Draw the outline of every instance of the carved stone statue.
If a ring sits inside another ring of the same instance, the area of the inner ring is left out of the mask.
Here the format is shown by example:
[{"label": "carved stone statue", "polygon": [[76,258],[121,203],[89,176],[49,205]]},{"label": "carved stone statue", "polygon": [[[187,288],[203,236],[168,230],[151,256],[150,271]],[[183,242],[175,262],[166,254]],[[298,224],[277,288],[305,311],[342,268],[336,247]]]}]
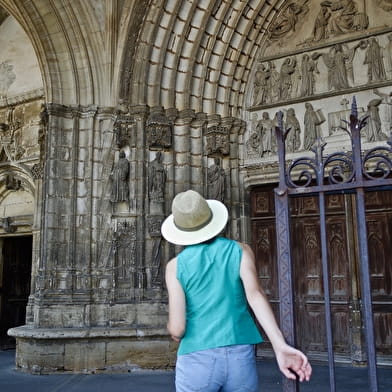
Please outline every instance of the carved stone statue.
[{"label": "carved stone statue", "polygon": [[317,63],[307,54],[304,54],[302,58],[301,69],[301,94],[300,92],[301,97],[309,96],[314,94],[315,90],[315,73],[320,73],[317,67]]},{"label": "carved stone statue", "polygon": [[384,129],[386,133],[392,132],[392,91],[388,94],[378,91],[380,90],[374,89],[373,92],[380,97],[381,101],[381,105],[384,106],[383,116],[382,119],[382,123],[384,123]]},{"label": "carved stone statue", "polygon": [[156,154],[155,159],[150,163],[148,171],[149,197],[150,201],[160,202],[164,202],[165,190],[166,176],[166,172],[164,166],[162,162],[162,154],[159,150]]},{"label": "carved stone statue", "polygon": [[307,13],[309,9],[306,4],[309,0],[300,0],[298,1],[293,1],[289,3],[269,29],[270,37],[272,39],[279,39],[283,37],[296,30],[296,26],[299,20]]},{"label": "carved stone statue", "polygon": [[225,185],[225,171],[221,166],[219,158],[214,158],[214,164],[208,168],[207,173],[207,194],[209,199],[214,199],[218,200],[222,202],[224,201]]},{"label": "carved stone statue", "polygon": [[257,124],[257,129],[260,133],[261,137],[261,156],[264,156],[266,154],[270,155],[273,151],[273,139],[272,141],[273,130],[275,125],[273,120],[269,116],[269,112],[264,112],[261,120]]},{"label": "carved stone statue", "polygon": [[383,59],[382,50],[378,43],[377,38],[373,37],[367,42],[367,48],[364,63],[368,65],[368,83],[382,81],[386,79],[386,74]]},{"label": "carved stone statue", "polygon": [[290,99],[291,97],[292,81],[292,74],[294,73],[296,66],[296,59],[294,58],[286,58],[283,63],[280,70],[280,91],[279,98],[282,100]]},{"label": "carved stone statue", "polygon": [[322,54],[324,62],[328,69],[328,86],[330,90],[338,90],[349,88],[348,75],[348,67],[352,66],[352,63],[357,46],[351,49],[344,49],[342,44],[336,44],[333,48],[329,51],[331,52]]},{"label": "carved stone statue", "polygon": [[287,136],[286,143],[286,147],[288,152],[293,152],[299,150],[300,146],[300,135],[301,129],[300,124],[296,116],[294,108],[289,108],[287,112],[285,124],[285,128],[286,130],[290,128],[290,130]]},{"label": "carved stone statue", "polygon": [[358,12],[358,8],[356,2],[353,0],[338,0],[334,1],[323,1],[324,5],[330,3],[332,14],[330,21],[330,31],[332,35],[339,35],[347,33],[358,30],[362,30],[368,27],[368,20],[367,16],[362,13]]},{"label": "carved stone statue", "polygon": [[135,276],[136,268],[135,264],[136,256],[136,226],[126,221],[119,223],[118,230],[114,235],[114,243],[116,259],[116,277],[119,279],[127,279],[131,287],[135,287]]},{"label": "carved stone statue", "polygon": [[322,2],[320,7],[321,7],[319,12],[315,20],[313,31],[313,40],[317,42],[322,40],[326,40],[329,36],[328,26],[331,15],[331,13],[327,2]]},{"label": "carved stone statue", "polygon": [[366,125],[363,129],[364,133],[365,133],[367,142],[382,141],[388,138],[383,134],[381,126],[381,121],[379,113],[379,108],[378,108],[382,101],[382,100],[377,98],[373,99],[368,103],[366,115],[368,116]]},{"label": "carved stone statue", "polygon": [[311,104],[308,102],[304,104],[306,109],[304,117],[304,144],[303,148],[306,150],[309,150],[317,139],[321,136],[320,126],[325,120],[320,110],[316,112]]},{"label": "carved stone statue", "polygon": [[248,157],[252,158],[256,158],[260,157],[261,140],[261,136],[259,132],[255,129],[251,133],[248,140],[247,139],[246,145]]},{"label": "carved stone statue", "polygon": [[386,62],[386,69],[388,76],[389,79],[392,78],[392,33],[391,33],[387,35],[388,41],[384,50],[384,55]]},{"label": "carved stone statue", "polygon": [[273,61],[269,61],[269,64],[270,76],[267,81],[267,91],[268,95],[267,98],[267,102],[276,102],[279,100],[280,80],[280,75],[278,71],[276,69],[276,65]]},{"label": "carved stone statue", "polygon": [[268,80],[270,76],[270,70],[266,68],[265,64],[260,64],[255,74],[254,86],[253,101],[253,105],[260,105],[266,102],[266,100],[268,93]]},{"label": "carved stone statue", "polygon": [[112,184],[110,202],[118,202],[129,201],[129,187],[128,180],[130,167],[124,151],[121,151],[119,155],[119,159],[113,170],[111,174]]}]

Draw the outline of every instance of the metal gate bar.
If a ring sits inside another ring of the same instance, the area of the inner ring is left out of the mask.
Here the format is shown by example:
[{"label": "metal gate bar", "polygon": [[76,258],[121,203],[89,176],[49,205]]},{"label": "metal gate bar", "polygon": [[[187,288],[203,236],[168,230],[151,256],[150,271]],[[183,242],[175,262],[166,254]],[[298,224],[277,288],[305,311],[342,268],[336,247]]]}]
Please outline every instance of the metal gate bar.
[{"label": "metal gate bar", "polygon": [[[356,197],[357,221],[359,245],[362,309],[364,319],[367,350],[368,376],[369,391],[378,392],[376,353],[375,346],[367,238],[365,200],[365,191],[372,189],[390,189],[392,185],[392,133],[387,145],[375,147],[363,155],[361,149],[361,129],[366,125],[366,118],[359,119],[355,97],[353,99],[350,120],[347,124],[349,129],[343,128],[351,138],[352,151],[332,153],[324,158],[323,153],[325,144],[320,137],[312,148],[315,157],[304,156],[296,159],[286,167],[285,140],[290,129],[283,129],[283,113],[279,113],[276,130],[278,147],[279,169],[279,184],[275,191],[275,201],[280,307],[280,319],[282,331],[289,344],[295,345],[294,297],[292,276],[292,265],[290,248],[290,220],[289,201],[290,197],[311,194],[319,194],[321,252],[323,275],[328,353],[328,360],[331,392],[335,391],[335,376],[329,284],[329,276],[325,211],[325,193],[355,193]],[[298,382],[283,380],[283,390],[287,392],[295,392],[299,390]]]}]

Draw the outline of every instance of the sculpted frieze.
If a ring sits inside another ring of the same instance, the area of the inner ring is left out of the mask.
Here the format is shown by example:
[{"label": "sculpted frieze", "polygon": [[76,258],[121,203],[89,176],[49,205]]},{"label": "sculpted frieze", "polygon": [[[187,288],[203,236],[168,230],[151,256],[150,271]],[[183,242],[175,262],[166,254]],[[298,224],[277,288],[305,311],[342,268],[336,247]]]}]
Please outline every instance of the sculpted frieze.
[{"label": "sculpted frieze", "polygon": [[310,99],[321,98],[341,94],[348,94],[362,88],[377,88],[387,85],[392,82],[392,33],[386,33],[355,41],[341,42],[329,46],[321,47],[316,50],[309,50],[285,57],[277,58],[268,58],[258,63],[254,72],[249,99],[249,109],[266,108],[292,102],[302,102]]}]

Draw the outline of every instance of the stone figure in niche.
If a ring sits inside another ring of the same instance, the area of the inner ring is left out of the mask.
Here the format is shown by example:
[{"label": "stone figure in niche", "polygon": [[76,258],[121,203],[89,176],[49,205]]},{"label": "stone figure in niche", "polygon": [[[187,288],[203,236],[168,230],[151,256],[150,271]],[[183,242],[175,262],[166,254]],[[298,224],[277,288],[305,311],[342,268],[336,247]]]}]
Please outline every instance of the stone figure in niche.
[{"label": "stone figure in niche", "polygon": [[164,202],[166,178],[166,172],[164,166],[162,162],[162,154],[159,150],[155,155],[155,159],[150,163],[148,170],[149,197],[150,201],[159,202]]},{"label": "stone figure in niche", "polygon": [[387,139],[386,135],[383,134],[381,125],[381,121],[379,113],[379,106],[383,100],[377,98],[370,101],[367,106],[367,110],[366,114],[368,117],[366,121],[366,126],[362,129],[366,137],[366,142],[382,141]]},{"label": "stone figure in niche", "polygon": [[160,229],[164,216],[150,216],[147,221],[148,229],[152,242],[151,256],[147,258],[146,263],[146,280],[147,288],[161,287],[162,277],[162,262],[162,238],[161,234]]},{"label": "stone figure in niche", "polygon": [[321,4],[319,13],[318,14],[315,21],[313,31],[313,40],[317,42],[328,39],[329,37],[329,33],[328,29],[329,21],[331,16],[331,12],[329,6],[329,2],[325,2],[324,0]]},{"label": "stone figure in niche", "polygon": [[115,250],[116,262],[116,277],[120,279],[130,279],[130,287],[135,287],[135,278],[136,242],[136,226],[129,222],[125,221],[119,223],[117,232],[115,232],[113,241]]},{"label": "stone figure in niche", "polygon": [[290,2],[282,12],[275,22],[269,29],[270,37],[273,40],[282,38],[286,36],[290,33],[295,32],[298,21],[307,13],[309,9],[307,5],[308,0],[298,0],[300,1]]},{"label": "stone figure in niche", "polygon": [[367,48],[364,61],[364,64],[367,64],[368,68],[368,82],[370,83],[375,82],[382,81],[386,79],[386,74],[383,59],[382,50],[376,38],[372,37],[367,43]]},{"label": "stone figure in niche", "polygon": [[303,148],[306,150],[309,150],[317,139],[321,136],[321,131],[320,126],[325,120],[324,116],[320,110],[315,111],[312,105],[308,101],[305,105],[306,111],[305,109],[304,122],[304,144]]},{"label": "stone figure in niche", "polygon": [[318,70],[316,61],[313,60],[308,54],[304,54],[302,58],[301,67],[301,89],[300,96],[303,97],[313,95],[315,92],[315,73],[319,74],[319,70]]},{"label": "stone figure in niche", "polygon": [[129,201],[129,187],[128,180],[129,176],[130,166],[129,162],[124,151],[120,151],[119,159],[112,172],[111,175],[112,184],[110,201],[114,203],[115,202],[120,202]]},{"label": "stone figure in niche", "polygon": [[300,147],[300,137],[301,129],[300,124],[296,116],[294,108],[289,108],[286,115],[285,128],[286,130],[290,129],[290,130],[287,136],[286,143],[287,152],[291,152],[298,151]]},{"label": "stone figure in niche", "polygon": [[356,2],[353,0],[338,0],[336,1],[325,1],[322,3],[326,5],[330,4],[332,15],[330,19],[329,29],[332,35],[339,35],[367,28],[368,24],[368,19],[366,15],[362,13],[358,12],[358,8]]},{"label": "stone figure in niche", "polygon": [[267,95],[268,89],[268,80],[270,77],[270,69],[266,68],[265,64],[260,64],[257,69],[256,74],[255,72],[254,88],[253,105],[260,105],[266,102]]},{"label": "stone figure in niche", "polygon": [[324,62],[328,69],[328,84],[329,90],[334,90],[338,91],[344,89],[349,88],[348,75],[351,72],[347,69],[353,66],[352,64],[355,52],[358,47],[358,45],[350,49],[347,47],[345,50],[342,44],[336,44],[330,49],[329,53],[323,53],[322,56]]},{"label": "stone figure in niche", "polygon": [[225,172],[221,165],[219,157],[214,157],[214,164],[209,167],[207,171],[207,193],[208,199],[215,199],[224,202],[225,186]]},{"label": "stone figure in niche", "polygon": [[279,96],[280,100],[286,100],[291,98],[291,91],[293,82],[292,81],[292,74],[294,73],[297,63],[295,58],[286,58],[283,63],[280,70],[280,87]]},{"label": "stone figure in niche", "polygon": [[392,78],[392,33],[391,33],[387,35],[388,41],[384,50],[384,56],[386,63],[386,69],[388,76],[389,80],[390,79]]},{"label": "stone figure in niche", "polygon": [[384,128],[387,133],[392,131],[392,90],[389,94],[383,93],[376,89],[374,89],[373,92],[380,97],[381,101],[381,105],[385,105],[384,115],[382,119],[382,123],[386,124]]},{"label": "stone figure in niche", "polygon": [[267,155],[271,155],[273,151],[273,133],[275,125],[273,120],[269,116],[269,112],[264,112],[262,115],[262,119],[258,122],[256,128],[259,132],[261,136],[261,156]]}]

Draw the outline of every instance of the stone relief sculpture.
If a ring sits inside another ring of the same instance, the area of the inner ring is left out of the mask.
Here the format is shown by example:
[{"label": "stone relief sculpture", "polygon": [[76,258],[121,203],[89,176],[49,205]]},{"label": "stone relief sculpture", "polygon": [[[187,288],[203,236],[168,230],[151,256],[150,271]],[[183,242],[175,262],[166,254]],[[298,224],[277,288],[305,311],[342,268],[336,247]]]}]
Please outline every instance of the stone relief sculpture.
[{"label": "stone relief sculpture", "polygon": [[269,102],[275,102],[279,100],[280,79],[280,75],[276,68],[276,64],[272,61],[269,61],[269,65],[270,75],[267,82],[267,89],[268,93],[267,100]]},{"label": "stone relief sculpture", "polygon": [[302,56],[301,69],[301,87],[300,96],[303,97],[315,94],[315,73],[319,74],[319,71],[317,67],[317,62],[312,59],[307,53]]},{"label": "stone relief sculpture", "polygon": [[274,128],[275,125],[273,120],[269,116],[269,112],[264,112],[262,115],[262,119],[258,122],[256,128],[259,133],[261,138],[261,142],[260,155],[262,156],[267,155],[271,155],[273,151],[273,139],[272,141]]},{"label": "stone relief sculpture", "polygon": [[386,74],[383,59],[382,50],[376,38],[373,37],[368,40],[367,45],[366,56],[365,54],[364,64],[368,66],[368,82],[370,83],[378,81],[382,81],[386,79]]},{"label": "stone relief sculpture", "polygon": [[386,135],[382,133],[381,121],[379,113],[379,108],[378,108],[382,101],[382,100],[377,98],[373,99],[368,103],[366,115],[368,116],[367,120],[366,125],[363,129],[367,142],[382,141],[387,139]]},{"label": "stone relief sculpture", "polygon": [[392,0],[376,0],[377,5],[385,11],[390,12],[392,12]]},{"label": "stone relief sculpture", "polygon": [[285,125],[285,130],[290,129],[290,130],[287,136],[286,143],[287,152],[294,152],[299,150],[300,146],[300,139],[301,127],[299,121],[296,116],[294,108],[289,108],[287,111]]},{"label": "stone relief sculpture", "polygon": [[148,231],[153,241],[151,252],[151,256],[146,260],[146,280],[147,288],[161,287],[162,279],[162,265],[161,263],[162,259],[161,255],[162,247],[162,238],[161,234],[160,229],[164,216],[150,216],[147,222],[148,226]]},{"label": "stone relief sculpture", "polygon": [[373,92],[380,97],[381,101],[381,106],[384,106],[384,114],[382,120],[381,118],[381,122],[385,124],[384,128],[387,133],[392,131],[392,90],[389,94],[383,93],[376,89],[374,89]]},{"label": "stone relief sculpture", "polygon": [[215,157],[214,160],[214,164],[210,166],[207,170],[207,195],[208,199],[215,199],[224,202],[225,188],[225,170],[221,167],[221,163],[219,158]]},{"label": "stone relief sculpture", "polygon": [[130,166],[128,159],[127,159],[124,151],[121,151],[119,155],[119,159],[112,172],[110,178],[111,176],[112,183],[110,201],[114,203],[119,202],[129,201],[129,187],[128,180],[129,176]]},{"label": "stone relief sculpture", "polygon": [[332,14],[330,18],[329,27],[331,34],[335,36],[359,30],[362,30],[368,27],[368,18],[366,14],[358,12],[358,7],[356,1],[352,0],[339,0],[335,1],[323,1],[322,5],[326,5],[331,7],[331,12]]},{"label": "stone relief sculpture", "polygon": [[304,122],[304,144],[303,148],[306,150],[310,149],[314,143],[321,135],[320,125],[326,120],[322,113],[320,109],[315,111],[312,105],[308,101],[305,105],[306,111],[305,109]]},{"label": "stone relief sculpture", "polygon": [[229,137],[229,128],[224,126],[218,125],[214,125],[208,128],[205,132],[206,140],[206,151],[207,155],[217,154],[228,155],[230,151],[229,148],[230,144]]},{"label": "stone relief sculpture", "polygon": [[261,143],[261,138],[260,134],[257,129],[253,129],[255,130],[252,130],[250,135],[246,143],[247,154],[249,158],[256,158],[260,157]]},{"label": "stone relief sculpture", "polygon": [[286,58],[283,63],[280,70],[280,87],[279,96],[280,100],[286,100],[291,98],[291,92],[293,83],[292,78],[292,74],[294,73],[297,63],[295,58]]},{"label": "stone relief sculpture", "polygon": [[386,71],[389,79],[392,78],[392,33],[391,33],[387,35],[387,37],[388,41],[384,50],[384,56],[386,63]]},{"label": "stone relief sculpture", "polygon": [[358,45],[350,49],[347,47],[345,50],[342,44],[336,44],[330,49],[329,53],[322,54],[322,57],[326,66],[328,69],[328,86],[329,90],[338,90],[345,89],[349,88],[348,75],[352,69],[352,64],[355,52],[358,47]]},{"label": "stone relief sculpture", "polygon": [[299,1],[295,1],[289,2],[287,6],[283,10],[281,14],[268,30],[270,34],[270,40],[279,39],[284,37],[295,31],[297,26],[298,21],[309,11],[307,4],[309,0],[301,0]]},{"label": "stone relief sculpture", "polygon": [[329,7],[331,2],[327,2],[323,1],[320,6],[320,10],[315,20],[312,35],[313,33],[313,40],[317,42],[329,38],[329,31],[328,27],[330,18],[332,14]]},{"label": "stone relief sculpture", "polygon": [[115,251],[116,263],[115,267],[116,269],[116,277],[119,279],[126,279],[130,282],[130,287],[135,287],[135,283],[136,268],[135,264],[136,256],[136,225],[129,222],[125,221],[119,223],[118,228],[114,235],[113,243]]},{"label": "stone relief sculpture", "polygon": [[150,164],[148,170],[148,192],[150,201],[159,202],[164,202],[166,178],[166,172],[164,166],[162,162],[162,155],[161,151],[158,151],[155,156],[155,158]]},{"label": "stone relief sculpture", "polygon": [[253,95],[254,93],[253,101],[253,105],[259,105],[265,103],[269,94],[268,87],[269,87],[268,83],[269,77],[270,79],[271,70],[266,68],[265,64],[260,64],[255,74],[254,82],[254,86]]},{"label": "stone relief sculpture", "polygon": [[122,148],[126,146],[131,146],[132,142],[132,136],[135,131],[135,122],[128,114],[120,113],[117,117],[114,126],[114,131],[116,138],[116,143],[118,148]]},{"label": "stone relief sculpture", "polygon": [[146,122],[147,141],[149,148],[166,148],[171,147],[172,143],[172,124],[168,118],[164,114],[162,109],[159,108],[152,111],[148,118]]}]

